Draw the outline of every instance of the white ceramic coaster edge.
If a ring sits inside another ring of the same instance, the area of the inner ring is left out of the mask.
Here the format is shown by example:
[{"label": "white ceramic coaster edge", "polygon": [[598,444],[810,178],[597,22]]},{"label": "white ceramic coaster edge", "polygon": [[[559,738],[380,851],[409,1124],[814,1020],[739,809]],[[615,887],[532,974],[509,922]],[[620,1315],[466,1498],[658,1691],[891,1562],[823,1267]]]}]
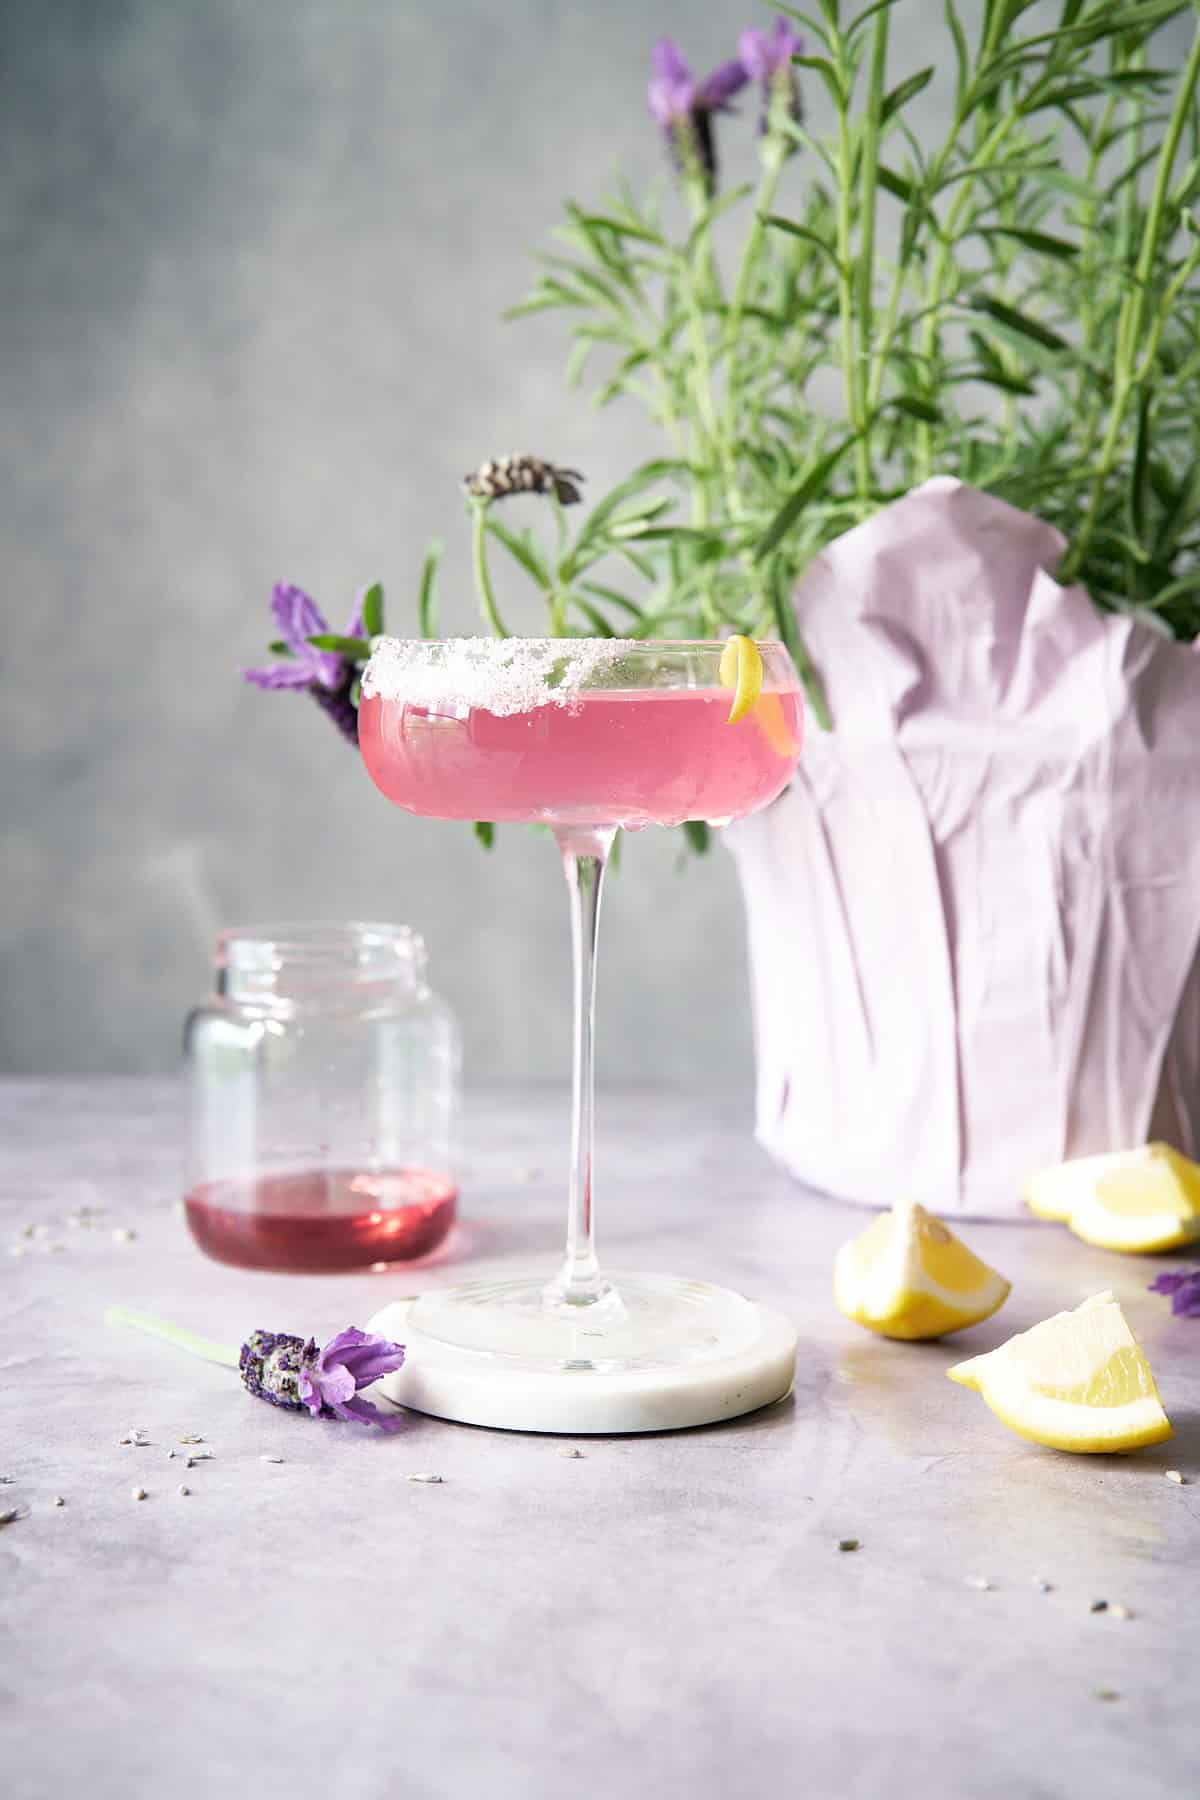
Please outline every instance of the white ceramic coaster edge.
[{"label": "white ceramic coaster edge", "polygon": [[405,1367],[378,1383],[378,1391],[407,1408],[451,1421],[506,1430],[569,1435],[602,1435],[677,1430],[715,1423],[755,1411],[784,1397],[793,1385],[797,1344],[796,1329],[781,1313],[752,1302],[761,1330],[752,1345],[725,1357],[658,1370],[637,1370],[608,1373],[573,1370],[535,1371],[497,1367],[419,1333],[406,1325],[411,1300],[390,1302],[369,1321],[368,1329],[407,1344]]}]

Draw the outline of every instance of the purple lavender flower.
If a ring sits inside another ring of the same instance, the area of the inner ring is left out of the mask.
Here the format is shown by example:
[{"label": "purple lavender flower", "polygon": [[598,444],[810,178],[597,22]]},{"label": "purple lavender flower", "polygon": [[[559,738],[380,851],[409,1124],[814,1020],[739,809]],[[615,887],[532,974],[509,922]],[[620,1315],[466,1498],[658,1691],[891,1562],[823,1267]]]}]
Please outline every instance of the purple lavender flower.
[{"label": "purple lavender flower", "polygon": [[404,1426],[403,1414],[383,1414],[370,1402],[357,1397],[358,1390],[399,1369],[406,1358],[403,1346],[353,1327],[338,1333],[323,1349],[295,1335],[254,1330],[241,1348],[239,1363],[243,1382],[250,1393],[274,1405],[294,1410],[308,1410],[313,1417],[336,1417],[393,1431]]},{"label": "purple lavender flower", "polygon": [[[308,690],[351,743],[358,744],[357,711],[350,696],[358,674],[356,661],[337,652],[317,649],[307,639],[329,632],[330,627],[314,601],[303,590],[289,584],[276,583],[271,604],[283,644],[290,654],[271,666],[242,670],[244,678],[265,690]],[[363,638],[363,603],[361,597],[345,634],[350,639]]]},{"label": "purple lavender flower", "polygon": [[803,41],[783,17],[777,17],[771,34],[755,29],[748,29],[741,34],[739,41],[739,56],[746,77],[761,84],[764,96],[764,106],[759,129],[765,134],[774,128],[781,117],[799,123],[802,117],[801,101],[792,61],[793,56],[803,51]]},{"label": "purple lavender flower", "polygon": [[1150,1285],[1149,1291],[1170,1295],[1172,1313],[1178,1316],[1200,1318],[1200,1268],[1186,1271],[1161,1273]]},{"label": "purple lavender flower", "polygon": [[698,83],[675,41],[664,37],[655,44],[652,54],[653,75],[648,89],[649,110],[664,132],[675,161],[684,172],[696,170],[709,192],[716,184],[716,157],[711,121],[713,113],[728,110],[728,102],[750,79],[741,61],[735,59],[719,65],[704,81]]}]

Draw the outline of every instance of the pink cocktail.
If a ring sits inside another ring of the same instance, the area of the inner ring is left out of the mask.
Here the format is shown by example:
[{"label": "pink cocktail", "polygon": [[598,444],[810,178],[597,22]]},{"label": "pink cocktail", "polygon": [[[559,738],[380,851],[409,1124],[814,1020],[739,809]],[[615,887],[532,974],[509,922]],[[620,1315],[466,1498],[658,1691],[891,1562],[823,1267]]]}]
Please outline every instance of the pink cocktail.
[{"label": "pink cocktail", "polygon": [[[771,668],[757,706],[735,726],[728,723],[732,695],[721,686],[548,689],[540,703],[502,712],[455,696],[406,698],[403,691],[364,692],[359,718],[360,744],[372,779],[393,803],[413,813],[456,819],[640,828],[699,820],[721,825],[756,810],[777,796],[794,772],[802,732],[799,687],[789,666]],[[661,649],[659,663],[695,661],[696,646]],[[615,654],[593,673],[620,673]],[[561,644],[548,651],[551,669]]]},{"label": "pink cocktail", "polygon": [[[634,1430],[700,1422],[777,1399],[789,1384],[795,1335],[729,1290],[663,1276],[602,1277],[595,1254],[592,1192],[594,957],[603,871],[616,830],[700,820],[718,826],[743,817],[774,800],[794,774],[803,731],[799,679],[782,644],[760,644],[761,690],[732,720],[734,694],[721,678],[723,643],[586,639],[409,641],[380,639],[363,679],[358,733],[366,767],[384,796],[410,813],[454,819],[547,824],[558,838],[571,896],[575,970],[574,1117],[566,1256],[557,1278],[479,1283],[420,1297],[405,1318],[427,1349],[417,1404],[478,1423],[529,1424],[535,1429]],[[451,1358],[443,1387],[433,1400],[437,1356]],[[638,1410],[657,1382],[670,1402]],[[577,1378],[568,1391],[557,1379],[565,1373]]]}]

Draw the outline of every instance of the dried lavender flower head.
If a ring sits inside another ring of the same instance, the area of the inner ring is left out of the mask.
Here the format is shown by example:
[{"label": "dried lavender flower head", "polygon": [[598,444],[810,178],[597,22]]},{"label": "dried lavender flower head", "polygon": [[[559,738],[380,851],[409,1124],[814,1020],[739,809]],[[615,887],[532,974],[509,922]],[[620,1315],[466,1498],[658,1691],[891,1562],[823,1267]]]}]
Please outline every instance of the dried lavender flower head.
[{"label": "dried lavender flower head", "polygon": [[485,462],[464,478],[464,490],[469,497],[490,502],[523,493],[553,496],[563,505],[580,503],[582,496],[578,485],[585,479],[579,471],[559,467],[533,454],[503,456]]},{"label": "dried lavender flower head", "polygon": [[350,1327],[339,1333],[321,1350],[313,1339],[262,1330],[253,1331],[241,1348],[238,1367],[248,1392],[274,1405],[293,1410],[308,1410],[313,1417],[340,1418],[392,1431],[403,1427],[403,1414],[383,1414],[370,1402],[358,1397],[358,1390],[401,1368],[405,1357],[404,1347],[381,1336]]}]

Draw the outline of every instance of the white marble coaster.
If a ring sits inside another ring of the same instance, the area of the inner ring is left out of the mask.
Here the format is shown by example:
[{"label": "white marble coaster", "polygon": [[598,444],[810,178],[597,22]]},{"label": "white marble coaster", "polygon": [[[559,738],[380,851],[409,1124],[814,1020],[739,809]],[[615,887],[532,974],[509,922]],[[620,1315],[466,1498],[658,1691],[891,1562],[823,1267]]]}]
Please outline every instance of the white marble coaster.
[{"label": "white marble coaster", "polygon": [[708,1292],[737,1303],[740,1321],[738,1341],[675,1363],[618,1368],[465,1347],[423,1331],[409,1316],[418,1302],[411,1299],[389,1303],[369,1321],[369,1329],[407,1345],[405,1367],[378,1383],[378,1391],[406,1407],[449,1420],[514,1431],[598,1435],[664,1431],[694,1427],[740,1416],[776,1401],[790,1392],[794,1374],[797,1340],[793,1325],[779,1312],[711,1288]]}]

